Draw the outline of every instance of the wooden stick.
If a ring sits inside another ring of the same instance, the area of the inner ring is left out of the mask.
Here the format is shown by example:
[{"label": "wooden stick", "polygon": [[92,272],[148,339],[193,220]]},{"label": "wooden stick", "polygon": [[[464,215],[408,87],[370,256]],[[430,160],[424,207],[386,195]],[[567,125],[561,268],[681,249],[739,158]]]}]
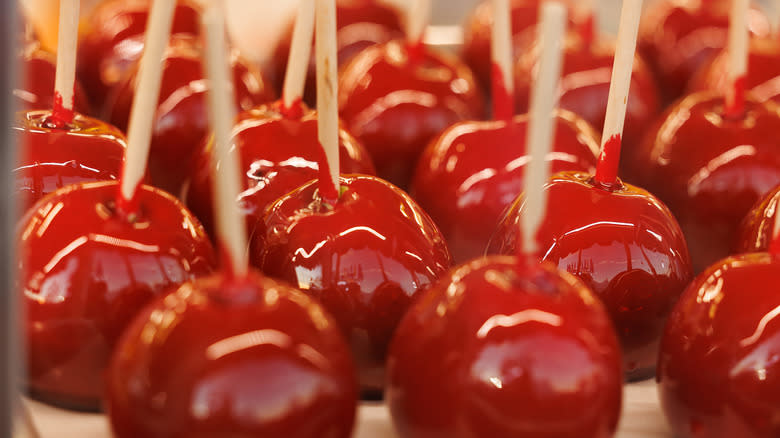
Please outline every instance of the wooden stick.
[{"label": "wooden stick", "polygon": [[770,11],[771,15],[770,18],[771,32],[774,38],[780,37],[780,0],[772,0],[772,6]]},{"label": "wooden stick", "polygon": [[215,134],[215,149],[212,159],[219,163],[213,182],[214,183],[216,223],[218,239],[228,260],[222,260],[228,274],[241,278],[248,273],[248,263],[246,226],[237,202],[241,189],[241,180],[237,153],[231,150],[231,134],[236,118],[229,54],[229,49],[226,42],[226,34],[224,12],[220,3],[212,0],[206,7],[202,17],[206,38],[206,70],[210,85],[208,95],[210,120]]},{"label": "wooden stick", "polygon": [[511,22],[511,10],[509,0],[493,0],[493,19],[491,52],[493,65],[492,91],[493,103],[493,118],[501,120],[510,120],[514,114],[514,103],[513,56]]},{"label": "wooden stick", "polygon": [[80,0],[60,0],[59,9],[59,29],[54,97],[54,104],[52,115],[55,123],[64,124],[72,122],[74,115],[73,111],[74,105],[74,88],[76,72],[76,65]]},{"label": "wooden stick", "polygon": [[315,13],[315,8],[310,1],[300,1],[295,26],[293,32],[290,52],[285,77],[283,89],[283,106],[288,109],[301,100],[303,96],[311,52],[312,41],[314,29]]},{"label": "wooden stick", "polygon": [[431,0],[413,0],[409,10],[409,14],[407,18],[407,33],[408,41],[411,46],[415,46],[422,45],[424,37],[425,31],[430,21],[432,7]]},{"label": "wooden stick", "polygon": [[597,167],[595,177],[596,182],[606,186],[611,186],[617,183],[618,171],[623,131],[631,81],[637,41],[638,29],[642,8],[642,0],[624,0],[622,8],[617,42],[603,132],[601,153]]},{"label": "wooden stick", "polygon": [[744,80],[747,70],[749,47],[749,31],[747,19],[751,0],[733,0],[729,26],[727,51],[728,55],[728,80],[725,97],[725,111],[728,116],[739,116],[744,112],[745,90]]},{"label": "wooden stick", "polygon": [[339,122],[338,109],[337,46],[336,9],[335,0],[316,0],[316,48],[317,84],[318,138],[325,152],[327,162],[319,165],[326,165],[329,171],[330,181],[326,181],[326,176],[321,171],[320,186],[321,195],[332,200],[338,198],[339,176],[340,165],[339,158]]},{"label": "wooden stick", "polygon": [[555,122],[554,112],[558,99],[550,96],[557,96],[557,88],[559,84],[563,54],[563,42],[566,29],[567,10],[561,3],[549,2],[543,5],[541,12],[539,36],[541,47],[540,66],[531,97],[529,119],[530,125],[528,129],[526,142],[530,160],[525,170],[524,185],[526,199],[523,214],[521,218],[523,234],[522,251],[528,255],[536,255],[538,251],[536,236],[546,213],[547,194],[544,188],[551,171],[551,163],[546,158],[554,146]]},{"label": "wooden stick", "polygon": [[122,176],[119,205],[127,211],[133,211],[135,194],[143,180],[147,164],[152,133],[155,110],[158,102],[162,76],[162,67],[161,62],[169,40],[176,0],[155,0],[152,4],[148,20],[143,54],[140,61],[139,79],[137,85],[135,98],[132,105],[128,129],[128,144]]}]

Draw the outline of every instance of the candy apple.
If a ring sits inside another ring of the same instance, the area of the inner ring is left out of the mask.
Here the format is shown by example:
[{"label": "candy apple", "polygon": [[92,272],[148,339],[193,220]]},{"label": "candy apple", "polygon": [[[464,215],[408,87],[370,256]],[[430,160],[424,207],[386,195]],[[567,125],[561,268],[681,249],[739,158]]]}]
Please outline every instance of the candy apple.
[{"label": "candy apple", "polygon": [[[688,83],[697,71],[722,49],[726,48],[731,0],[700,0],[696,1],[662,0],[653,3],[644,15],[640,29],[639,42],[639,51],[648,62],[655,74],[665,102],[670,103],[683,95]],[[758,8],[752,8],[749,18],[749,27],[752,34],[761,37],[768,36],[770,31],[768,19]]]},{"label": "candy apple", "polygon": [[[152,0],[107,0],[99,3],[85,20],[79,43],[78,76],[85,84],[87,93],[98,111],[102,112],[110,91],[130,72],[143,51],[145,33]],[[177,34],[200,35],[200,7],[193,0],[177,0],[172,26],[172,33]]]},{"label": "candy apple", "polygon": [[250,436],[304,438],[328,437],[348,438],[351,434],[356,408],[357,391],[354,370],[347,347],[334,321],[315,300],[290,287],[254,273],[238,279],[220,273],[184,284],[174,291],[156,300],[137,316],[124,334],[113,356],[107,376],[107,404],[113,431],[118,438],[165,436]]},{"label": "candy apple", "polygon": [[647,136],[636,158],[637,180],[667,204],[679,222],[688,242],[695,272],[701,272],[704,268],[729,254],[736,239],[740,223],[754,205],[769,191],[780,183],[780,107],[770,102],[760,103],[748,94],[743,111],[736,115],[728,115],[724,108],[723,94],[705,93],[692,94],[676,104]]},{"label": "candy apple", "polygon": [[[266,207],[279,198],[320,175],[319,163],[323,158],[323,152],[317,136],[317,113],[308,109],[304,104],[298,103],[296,108],[285,109],[281,101],[263,105],[240,114],[233,132],[233,144],[240,155],[241,173],[244,177],[244,186],[238,200],[242,211],[246,216],[248,234],[262,233],[262,220]],[[199,154],[186,198],[187,204],[196,216],[200,218],[208,233],[213,236],[214,228],[211,160],[215,144],[210,140]],[[374,169],[367,151],[343,128],[339,133],[341,170],[346,173],[374,174]]]},{"label": "candy apple", "polygon": [[[691,265],[685,240],[678,224],[667,207],[648,192],[617,180],[611,186],[594,181],[593,175],[581,172],[563,172],[552,177],[545,189],[549,200],[547,215],[536,236],[543,259],[579,277],[603,302],[615,326],[621,345],[626,376],[633,381],[652,375],[656,361],[659,342],[666,318],[691,277]],[[520,195],[507,212],[491,241],[488,253],[516,254],[521,237],[519,225],[524,206],[524,197]]]},{"label": "candy apple", "polygon": [[755,253],[730,257],[707,268],[686,290],[671,315],[664,334],[659,360],[657,379],[661,406],[676,436],[683,438],[714,438],[727,437],[764,438],[780,436],[780,362],[777,355],[780,350],[780,294],[775,286],[780,282],[780,261],[776,253]]},{"label": "candy apple", "polygon": [[[523,176],[530,157],[526,149],[526,140],[529,118],[527,114],[508,121],[459,122],[447,129],[424,150],[414,177],[411,192],[413,197],[432,218],[444,235],[456,263],[462,263],[483,254],[492,234],[506,209],[523,189]],[[585,121],[571,112],[561,110],[556,113],[555,147],[548,156],[553,172],[572,170],[594,171],[599,148],[597,135]]]},{"label": "candy apple", "polygon": [[401,436],[411,438],[434,437],[467,438],[475,437],[538,438],[573,436],[588,438],[606,438],[614,435],[620,413],[622,388],[621,356],[615,333],[604,307],[583,283],[548,262],[504,256],[477,259],[456,268],[443,278],[412,307],[402,321],[391,345],[388,367],[388,387],[386,393],[395,426]]},{"label": "candy apple", "polygon": [[379,176],[403,188],[408,186],[418,159],[427,143],[447,127],[458,121],[482,119],[484,111],[482,98],[470,70],[456,59],[421,46],[414,46],[398,39],[384,44],[371,47],[358,54],[342,70],[339,83],[339,101],[340,113],[347,127],[364,145],[371,155]]},{"label": "candy apple", "polygon": [[[208,132],[208,124],[206,96],[209,86],[204,77],[201,48],[199,41],[190,36],[174,35],[164,56],[162,86],[156,110],[149,164],[151,184],[178,196],[181,192],[184,182],[194,166],[194,159]],[[230,53],[235,93],[236,110],[248,110],[255,106],[273,99],[273,94],[257,69],[252,66],[235,51]],[[126,131],[136,90],[137,70],[117,85],[117,94],[109,106],[109,120],[121,129]]]},{"label": "candy apple", "polygon": [[27,386],[33,395],[43,400],[72,408],[93,410],[100,408],[104,387],[103,374],[108,364],[109,357],[120,335],[131,320],[152,298],[196,276],[210,273],[215,264],[213,249],[204,231],[195,218],[175,199],[160,190],[142,185],[136,195],[137,210],[129,214],[116,206],[119,183],[110,181],[67,186],[39,201],[20,222],[16,232],[19,255],[16,274],[16,290],[24,306],[24,330],[27,352]]},{"label": "candy apple", "polygon": [[375,177],[347,175],[340,179],[340,197],[333,203],[320,196],[317,181],[313,181],[282,197],[269,207],[264,218],[265,235],[254,235],[254,250],[250,257],[268,275],[285,280],[317,299],[333,314],[350,343],[358,368],[362,390],[371,396],[381,392],[384,381],[384,366],[387,347],[400,319],[413,301],[450,267],[451,258],[443,238],[429,217],[405,193],[388,183]]}]

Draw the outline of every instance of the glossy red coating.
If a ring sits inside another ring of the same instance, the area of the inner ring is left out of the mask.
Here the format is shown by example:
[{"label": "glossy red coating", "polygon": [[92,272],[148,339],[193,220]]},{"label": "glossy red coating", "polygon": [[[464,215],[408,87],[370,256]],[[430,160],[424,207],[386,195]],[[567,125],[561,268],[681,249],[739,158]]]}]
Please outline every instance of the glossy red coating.
[{"label": "glossy red coating", "polygon": [[740,226],[738,236],[734,246],[733,253],[762,252],[769,250],[773,242],[774,235],[780,198],[780,186],[777,186],[763,197],[750,211],[743,220]]},{"label": "glossy red coating", "polygon": [[[446,130],[426,148],[419,162],[414,178],[411,191],[412,196],[431,217],[444,235],[456,263],[461,263],[484,254],[487,245],[505,210],[523,190],[525,168],[530,158],[526,151],[528,115],[516,116],[511,123],[505,121],[463,122],[454,125]],[[560,110],[556,113],[555,149],[546,157],[551,163],[552,172],[571,170],[594,171],[599,149],[597,135],[586,122],[571,112]]]},{"label": "glossy red coating", "polygon": [[[486,90],[490,90],[491,84],[491,50],[493,14],[491,1],[482,1],[469,16],[464,26],[464,42],[461,55],[463,59],[473,71],[481,86]],[[510,0],[511,28],[513,52],[513,58],[516,58],[531,48],[536,40],[537,32],[536,26],[540,13],[540,5],[544,2],[541,0]],[[573,29],[583,25],[582,20],[571,7],[577,4],[575,0],[565,0],[569,10],[568,16],[569,28]]]},{"label": "glossy red coating", "polygon": [[[208,84],[204,76],[202,60],[202,48],[198,41],[192,37],[179,35],[172,37],[163,59],[163,72],[161,90],[156,111],[148,166],[152,184],[178,196],[185,180],[192,170],[197,152],[209,131],[209,122],[207,110],[207,100]],[[230,53],[237,111],[248,110],[260,104],[273,100],[273,92],[268,86],[259,71],[234,50]],[[137,69],[119,85],[114,101],[109,104],[109,120],[121,129],[126,132],[135,92]]]},{"label": "glossy red coating", "polygon": [[348,128],[366,147],[371,155],[379,176],[402,188],[408,186],[418,158],[429,141],[453,123],[464,120],[481,120],[484,115],[484,107],[481,94],[468,67],[448,55],[427,49],[421,51],[421,57],[410,58],[405,41],[394,40],[388,43],[368,48],[356,56],[342,69],[339,84],[339,99],[340,113]]},{"label": "glossy red coating", "polygon": [[618,172],[620,159],[621,155],[622,141],[621,135],[615,134],[606,141],[603,146],[602,151],[599,157],[599,162],[594,177],[595,182],[602,185],[607,186],[618,184]]},{"label": "glossy red coating", "polygon": [[[240,172],[244,177],[242,190],[238,200],[242,212],[246,217],[248,235],[262,232],[262,220],[266,207],[277,199],[319,176],[319,164],[324,152],[318,140],[317,113],[303,106],[299,114],[289,113],[281,109],[281,101],[264,105],[240,114],[233,132],[232,144],[240,154]],[[199,153],[186,197],[186,204],[202,222],[210,235],[214,236],[215,227],[213,214],[212,169],[211,159],[214,145],[210,140]],[[368,152],[343,128],[339,133],[341,173],[375,174]]]},{"label": "glossy red coating", "polygon": [[[698,70],[704,66],[727,45],[728,29],[731,0],[700,0],[694,1],[662,0],[653,3],[643,15],[639,33],[638,50],[647,61],[655,74],[665,102],[670,103],[682,96],[689,82]],[[753,36],[764,37],[769,36],[770,30],[768,19],[758,7],[752,7],[747,20]]]},{"label": "glossy red coating", "polygon": [[[753,38],[750,43],[750,49],[748,57],[748,70],[744,78],[744,88],[760,101],[772,100],[780,103],[780,41],[770,38]],[[728,82],[727,72],[728,58],[724,51],[699,71],[689,85],[689,89],[693,91],[706,91],[710,90],[724,93]]]},{"label": "glossy red coating", "polygon": [[671,315],[663,337],[657,377],[661,407],[678,438],[766,438],[780,436],[780,360],[780,298],[776,286],[780,281],[780,261],[776,255],[757,253],[730,257],[711,266],[688,287]]},{"label": "glossy red coating", "polygon": [[476,259],[456,268],[443,278],[412,307],[402,321],[390,349],[386,396],[398,434],[406,438],[440,437],[457,438],[548,438],[557,437],[608,438],[614,435],[620,413],[623,378],[619,345],[605,309],[583,283],[549,263],[529,259],[520,262],[514,257],[493,257]]},{"label": "glossy red coating", "polygon": [[26,210],[44,196],[69,184],[118,179],[121,174],[125,151],[127,146],[124,135],[116,128],[96,119],[78,114],[70,125],[62,127],[51,124],[51,111],[18,112],[12,131],[18,150],[17,163],[13,171],[15,186],[14,190],[21,209]]},{"label": "glossy red coating", "polygon": [[231,437],[348,438],[351,434],[357,403],[356,378],[348,349],[334,321],[316,302],[295,289],[251,272],[247,279],[231,282],[219,274],[195,280],[156,300],[136,317],[123,336],[112,359],[107,378],[109,415],[116,438],[161,437]]},{"label": "glossy red coating", "polygon": [[[98,111],[102,112],[110,92],[131,71],[143,52],[145,32],[151,0],[104,0],[99,3],[84,21],[80,35],[77,65],[77,77],[84,82],[88,95]],[[171,31],[172,34],[200,35],[200,7],[192,0],[177,0]]]},{"label": "glossy red coating", "polygon": [[[544,259],[577,276],[603,301],[616,328],[621,345],[627,378],[632,380],[651,376],[656,362],[659,342],[667,316],[691,278],[692,270],[684,236],[671,213],[660,201],[642,189],[620,182],[611,187],[597,186],[590,174],[579,172],[567,172],[554,175],[545,188],[548,198],[547,215],[537,234],[540,253]],[[521,242],[520,221],[525,199],[521,196],[512,204],[490,243],[488,253],[515,254]]]},{"label": "glossy red coating", "polygon": [[741,117],[724,117],[724,97],[711,93],[697,93],[687,97],[669,110],[664,118],[648,135],[637,154],[635,166],[638,181],[667,204],[678,220],[688,241],[695,272],[699,272],[716,261],[728,255],[735,242],[740,223],[755,203],[780,182],[780,108],[772,103],[761,103],[747,95],[745,114]]},{"label": "glossy red coating", "polygon": [[[398,9],[382,0],[336,0],[337,30],[337,53],[339,67],[346,64],[349,60],[361,51],[370,46],[387,42],[393,39],[403,37],[402,16]],[[294,19],[285,34],[279,41],[271,60],[271,74],[277,90],[282,90],[291,45],[291,41]],[[316,101],[316,70],[314,48],[312,44],[312,51],[304,94],[304,100],[313,106]]]},{"label": "glossy red coating", "polygon": [[[569,36],[564,46],[564,55],[559,92],[559,107],[573,112],[584,118],[599,132],[603,129],[609,92],[615,49],[614,42],[603,40],[586,45],[583,40],[577,36]],[[631,151],[641,139],[647,127],[658,115],[661,109],[656,85],[649,69],[642,59],[637,55],[634,62],[623,137],[627,153]],[[528,112],[530,94],[538,66],[539,45],[521,55],[516,64],[515,81],[516,112]]]},{"label": "glossy red coating", "polygon": [[358,367],[361,386],[366,393],[381,392],[384,382],[384,368],[387,347],[399,321],[412,302],[450,267],[451,259],[443,237],[428,216],[408,195],[385,181],[369,176],[341,176],[341,196],[335,205],[322,201],[317,192],[317,181],[311,182],[279,199],[268,210],[265,217],[265,236],[254,235],[258,251],[250,254],[252,261],[269,275],[287,281],[320,301],[335,317],[349,341]]},{"label": "glossy red coating", "polygon": [[204,231],[195,218],[176,200],[166,193],[148,186],[141,186],[138,195],[140,210],[132,217],[117,213],[114,206],[120,184],[112,181],[69,186],[56,192],[37,203],[22,220],[17,229],[19,259],[15,292],[25,307],[24,328],[27,352],[28,387],[33,395],[46,401],[77,409],[99,409],[104,389],[103,373],[108,364],[109,356],[121,333],[135,315],[154,297],[194,277],[211,272],[215,265],[214,251]]},{"label": "glossy red coating", "polygon": [[[41,49],[37,43],[30,43],[19,53],[18,64],[21,70],[17,85],[13,90],[14,102],[18,110],[52,110],[54,102],[54,88],[56,72],[56,60],[53,55]],[[77,112],[88,115],[91,113],[91,108],[81,83],[77,80],[74,85],[74,107]]]}]

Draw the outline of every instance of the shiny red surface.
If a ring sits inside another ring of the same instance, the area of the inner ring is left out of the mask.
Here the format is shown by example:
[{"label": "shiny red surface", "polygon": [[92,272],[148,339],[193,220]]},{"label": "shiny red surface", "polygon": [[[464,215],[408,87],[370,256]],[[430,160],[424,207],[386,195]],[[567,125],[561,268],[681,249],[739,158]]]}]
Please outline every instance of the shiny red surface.
[{"label": "shiny red surface", "polygon": [[366,147],[371,155],[379,176],[403,188],[409,184],[418,158],[429,141],[453,123],[464,120],[478,120],[484,117],[483,101],[470,70],[454,58],[428,49],[422,50],[420,57],[410,57],[405,42],[397,40],[365,49],[341,70],[339,86],[340,113],[348,128]]},{"label": "shiny red surface", "polygon": [[[693,1],[661,0],[653,3],[643,15],[639,33],[638,50],[648,62],[654,72],[665,101],[671,102],[682,96],[689,82],[697,71],[709,62],[727,43],[729,15],[732,0],[703,0]],[[756,7],[750,10],[748,20],[751,33],[760,37],[769,36],[770,29],[767,17]]]},{"label": "shiny red surface", "polygon": [[[99,3],[85,20],[80,35],[77,68],[77,76],[84,82],[88,94],[96,109],[102,112],[111,90],[130,72],[143,51],[145,32],[151,0],[106,0]],[[196,3],[191,0],[176,0],[177,4],[174,14],[171,34],[200,35],[200,10]]]},{"label": "shiny red surface", "polygon": [[348,438],[351,434],[356,408],[357,391],[354,370],[347,347],[332,318],[313,300],[292,288],[256,274],[239,282],[231,282],[219,274],[185,284],[169,294],[156,300],[136,317],[122,338],[112,359],[107,378],[109,415],[113,431],[118,438],[157,437],[231,437]]},{"label": "shiny red surface", "polygon": [[[492,15],[492,5],[490,1],[482,1],[471,14],[464,25],[464,43],[461,56],[473,71],[479,82],[486,91],[490,89],[491,83],[491,32],[493,20]],[[511,26],[513,53],[515,58],[530,49],[533,45],[537,35],[536,24],[540,14],[539,7],[542,2],[541,0],[510,0]],[[572,10],[569,4],[569,10],[568,19],[570,28],[582,25],[581,20]],[[564,3],[577,3],[568,0]]]},{"label": "shiny red surface", "polygon": [[[767,38],[757,39],[753,38],[750,43],[750,50],[748,58],[748,70],[744,78],[744,88],[760,101],[772,100],[780,103],[780,41]],[[688,86],[693,91],[700,91],[711,90],[724,93],[728,82],[726,71],[728,60],[724,51],[701,70]]]},{"label": "shiny red surface", "polygon": [[770,249],[774,235],[780,198],[780,186],[777,186],[763,197],[750,211],[743,220],[740,226],[737,239],[735,243],[733,252],[739,253],[754,252],[764,252]]},{"label": "shiny red surface", "polygon": [[760,253],[731,257],[710,267],[695,280],[684,293],[670,317],[663,339],[657,377],[661,407],[678,438],[764,438],[780,436],[780,390],[780,297],[775,286],[780,282],[780,261],[775,254]]},{"label": "shiny red surface", "polygon": [[[56,60],[55,56],[41,49],[37,43],[29,43],[19,55],[18,62],[21,70],[19,82],[13,91],[14,103],[18,110],[51,110],[54,102],[54,88],[56,72]],[[91,108],[81,83],[77,80],[74,85],[74,109],[78,112],[87,115],[91,113]]]},{"label": "shiny red surface", "polygon": [[489,437],[494,438],[613,437],[621,410],[622,378],[620,351],[614,331],[604,308],[582,282],[556,269],[554,265],[529,260],[519,263],[515,257],[490,257],[477,259],[456,268],[443,278],[413,306],[404,318],[391,345],[388,367],[388,386],[386,394],[396,428],[404,438],[440,437],[457,438]]},{"label": "shiny red surface", "polygon": [[[302,107],[304,113],[299,117],[286,115],[280,108],[282,102],[261,106],[239,115],[237,124],[233,131],[232,143],[240,155],[240,171],[244,177],[242,191],[238,200],[242,212],[246,217],[248,235],[263,233],[262,220],[266,207],[277,199],[307,182],[318,177],[319,162],[323,159],[323,150],[318,140],[317,113]],[[214,231],[211,158],[214,146],[210,141],[199,153],[185,202],[200,219],[211,236]],[[367,151],[343,128],[339,133],[341,173],[374,174],[374,169]]]},{"label": "shiny red surface", "polygon": [[19,257],[16,292],[25,307],[24,328],[27,352],[28,387],[33,395],[46,401],[81,409],[99,409],[103,394],[103,373],[119,336],[132,319],[152,298],[194,277],[211,272],[215,264],[214,252],[204,231],[195,218],[177,201],[163,192],[148,186],[142,186],[138,193],[140,210],[133,218],[117,213],[114,208],[119,186],[117,182],[99,182],[67,187],[40,201],[22,220],[17,229]]},{"label": "shiny red surface", "polygon": [[[368,47],[402,37],[403,33],[401,11],[381,0],[336,0],[338,65],[342,66],[358,53]],[[282,38],[274,51],[271,63],[272,74],[276,89],[281,90],[283,84],[290,48],[294,19],[285,34]],[[312,44],[312,51],[304,94],[306,102],[312,105],[316,102],[316,69],[314,48]]]},{"label": "shiny red surface", "polygon": [[[548,196],[547,215],[537,235],[540,253],[544,259],[577,276],[603,301],[616,328],[623,353],[624,366],[629,380],[650,376],[656,363],[659,340],[668,314],[691,278],[691,266],[685,240],[679,226],[668,209],[648,192],[627,184],[606,188],[594,185],[591,175],[579,171],[555,174],[545,189]],[[520,220],[524,205],[523,196],[512,204],[490,243],[488,253],[515,254],[521,240]]]},{"label": "shiny red surface", "polygon": [[15,192],[21,209],[26,210],[44,196],[69,184],[118,179],[121,174],[125,151],[127,145],[124,136],[117,128],[95,119],[86,116],[78,115],[70,125],[63,127],[52,126],[49,122],[51,111],[18,112],[12,131],[18,150],[17,163],[13,171],[15,183]]},{"label": "shiny red surface", "polygon": [[[559,107],[573,112],[584,118],[599,132],[603,129],[614,58],[614,42],[601,41],[586,45],[581,38],[569,36],[565,45],[561,80],[559,88]],[[647,127],[657,116],[660,110],[658,91],[648,67],[640,57],[635,56],[623,136],[626,152],[630,153],[641,139]],[[516,63],[515,80],[516,112],[527,112],[530,104],[529,100],[535,72],[538,68],[538,46],[522,54]]]},{"label": "shiny red surface", "polygon": [[[149,160],[149,169],[152,184],[178,196],[181,192],[184,181],[190,174],[198,150],[209,131],[209,122],[207,110],[207,100],[208,84],[204,77],[202,62],[202,48],[195,38],[180,35],[172,38],[163,60],[163,72],[161,90],[155,117]],[[237,111],[248,110],[255,106],[273,99],[273,91],[269,88],[258,70],[241,57],[236,51],[231,51],[231,57],[236,107]],[[117,87],[118,94],[109,106],[108,119],[122,130],[126,131],[135,92],[137,70]]]},{"label": "shiny red surface", "polygon": [[695,272],[699,272],[716,261],[728,255],[735,242],[740,223],[755,203],[780,182],[780,107],[770,103],[760,103],[747,96],[745,116],[734,118],[724,117],[724,99],[712,93],[697,93],[686,98],[670,109],[662,121],[649,133],[638,154],[636,161],[637,177],[645,187],[667,204],[678,220],[688,241]]},{"label": "shiny red surface", "polygon": [[327,310],[332,313],[349,340],[359,371],[361,387],[368,392],[381,392],[384,382],[384,365],[387,347],[400,319],[413,301],[450,267],[451,259],[443,238],[427,215],[406,194],[382,180],[367,176],[342,176],[341,181],[341,195],[336,205],[325,202],[317,195],[317,181],[311,182],[280,199],[268,209],[265,219],[266,235],[254,237],[262,240],[254,247],[262,251],[250,254],[254,264],[271,276],[285,280],[321,301]]},{"label": "shiny red surface", "polygon": [[[491,237],[505,210],[523,190],[525,168],[530,158],[526,152],[528,115],[516,116],[511,123],[505,121],[463,122],[451,126],[426,148],[419,162],[410,193],[426,212],[430,215],[445,237],[456,264],[483,254]],[[585,121],[568,111],[558,111],[554,150],[547,156],[553,172],[572,170],[594,171],[599,150],[597,135]]]}]

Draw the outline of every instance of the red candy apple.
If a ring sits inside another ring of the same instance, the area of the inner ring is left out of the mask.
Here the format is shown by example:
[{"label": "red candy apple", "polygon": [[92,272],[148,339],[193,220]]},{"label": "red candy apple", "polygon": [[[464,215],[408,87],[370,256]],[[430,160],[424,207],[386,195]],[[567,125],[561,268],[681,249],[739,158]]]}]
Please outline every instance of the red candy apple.
[{"label": "red candy apple", "polygon": [[[21,77],[17,86],[13,91],[15,99],[16,108],[20,110],[34,110],[51,109],[54,105],[54,91],[56,70],[55,57],[41,49],[37,43],[29,43],[21,52],[18,60],[21,67]],[[81,84],[77,81],[74,86],[74,108],[78,113],[87,114],[91,113],[89,103]]]},{"label": "red candy apple", "polygon": [[92,118],[77,114],[70,123],[63,123],[54,119],[51,111],[31,111],[17,113],[17,119],[12,129],[15,142],[18,146],[18,160],[13,172],[15,183],[15,191],[21,209],[26,210],[46,195],[69,184],[117,179],[121,172],[127,145],[123,134],[113,126]]},{"label": "red candy apple", "polygon": [[766,438],[780,436],[780,360],[780,297],[777,287],[780,282],[780,260],[776,253],[756,253],[729,257],[708,268],[686,290],[671,315],[663,338],[657,376],[661,406],[676,436],[682,438]]},{"label": "red candy apple", "polygon": [[724,108],[724,97],[709,93],[698,93],[689,96],[670,109],[656,129],[648,134],[636,159],[635,167],[641,183],[667,204],[678,220],[688,241],[695,272],[699,272],[719,259],[728,255],[735,242],[740,223],[753,206],[769,191],[780,183],[780,108],[772,103],[761,103],[748,96],[743,111],[735,115],[728,115]]},{"label": "red candy apple", "polygon": [[[644,15],[639,37],[639,50],[656,74],[663,97],[666,102],[674,101],[683,94],[689,81],[697,71],[722,49],[726,47],[731,0],[700,0],[696,1],[662,0],[652,5]],[[757,36],[769,36],[769,26],[767,18],[757,8],[750,11],[749,26],[752,33]]]},{"label": "red candy apple", "polygon": [[388,367],[388,385],[386,394],[395,426],[401,436],[408,438],[438,437],[459,438],[484,437],[542,438],[555,437],[608,438],[614,435],[620,412],[622,388],[621,356],[617,340],[605,308],[584,284],[572,276],[558,270],[551,263],[513,257],[488,257],[472,261],[455,269],[445,276],[412,307],[402,321],[391,345]]},{"label": "red candy apple", "polygon": [[[149,163],[150,178],[152,184],[176,195],[180,194],[184,181],[192,170],[197,152],[208,132],[208,119],[206,109],[206,94],[209,84],[204,78],[201,57],[202,48],[198,41],[189,36],[174,35],[164,56],[162,86],[156,111]],[[234,51],[231,57],[237,110],[246,110],[273,99],[273,94],[258,71]],[[114,101],[110,104],[109,119],[121,129],[126,130],[135,93],[137,70],[118,85]]]},{"label": "red candy apple", "polygon": [[[745,90],[750,92],[757,100],[762,101],[772,100],[780,103],[780,42],[769,38],[751,39],[750,51],[748,57],[747,73],[743,78],[742,84]],[[702,91],[713,90],[722,91],[728,87],[728,77],[727,73],[728,56],[724,51],[702,69],[692,81],[689,87],[692,91]]]},{"label": "red candy apple", "polygon": [[[559,90],[559,107],[573,112],[582,117],[600,132],[604,125],[614,58],[615,46],[613,42],[601,41],[590,43],[578,36],[570,36],[566,39],[561,80]],[[640,141],[647,127],[656,117],[660,109],[657,89],[652,75],[640,56],[635,56],[623,138],[625,144],[633,146]],[[517,61],[515,83],[516,109],[520,112],[527,112],[529,105],[529,96],[534,77],[534,73],[538,66],[538,47],[523,54]],[[628,147],[626,151],[629,155],[635,147]]]},{"label": "red candy apple", "polygon": [[198,221],[177,201],[162,191],[142,185],[136,194],[137,210],[130,214],[117,208],[115,203],[119,189],[117,181],[68,186],[39,201],[22,220],[17,229],[19,256],[16,291],[24,305],[29,389],[33,395],[47,401],[78,409],[99,409],[103,394],[103,373],[117,339],[135,314],[155,296],[196,276],[209,273],[215,265],[213,248]]},{"label": "red candy apple", "polygon": [[370,47],[356,56],[343,68],[339,83],[339,100],[340,112],[349,130],[361,141],[371,154],[379,176],[403,188],[409,184],[417,160],[427,143],[447,127],[458,121],[469,119],[481,119],[484,114],[482,98],[470,70],[453,58],[398,39],[385,44]]},{"label": "red candy apple", "polygon": [[738,253],[757,252],[764,252],[770,249],[775,229],[780,199],[780,186],[778,186],[766,194],[760,202],[754,206],[743,220],[740,227],[737,240],[734,244],[734,252]]},{"label": "red candy apple", "polygon": [[[460,263],[483,254],[490,238],[505,210],[523,189],[523,174],[530,158],[525,145],[528,126],[528,114],[507,121],[461,122],[450,127],[425,149],[416,170],[411,193],[415,199],[432,218],[446,238],[455,262]],[[548,156],[554,172],[570,170],[594,171],[599,149],[597,135],[585,121],[568,111],[558,111],[556,115],[557,125],[553,152]]]},{"label": "red candy apple", "polygon": [[[691,277],[691,267],[685,240],[679,226],[668,209],[648,192],[620,181],[608,186],[599,183],[589,174],[578,172],[566,172],[555,175],[547,185],[548,211],[537,237],[544,259],[577,276],[603,301],[615,325],[623,352],[625,369],[629,379],[642,378],[652,374],[657,355],[658,344],[666,318]],[[520,243],[520,220],[525,202],[521,195],[511,206],[491,241],[488,253],[515,254]]]},{"label": "red candy apple", "polygon": [[[102,111],[110,90],[116,86],[132,69],[135,63],[139,59],[144,48],[144,37],[152,0],[109,0],[100,2],[85,21],[79,44],[78,76],[85,84],[88,95],[98,111]],[[199,35],[200,31],[200,7],[191,0],[177,0],[172,27],[172,33]]]},{"label": "red candy apple", "polygon": [[[317,136],[317,113],[298,103],[295,108],[285,109],[282,103],[278,101],[272,104],[264,105],[240,114],[233,132],[233,143],[240,156],[241,173],[244,178],[244,185],[238,201],[246,218],[249,235],[262,231],[255,228],[261,225],[266,207],[279,198],[320,175],[319,163],[323,158],[323,151]],[[213,237],[214,228],[211,159],[215,145],[210,141],[198,156],[186,198],[187,204]],[[340,169],[345,173],[374,174],[374,168],[366,151],[346,130],[340,130]]]},{"label": "red candy apple", "polygon": [[[381,0],[337,0],[337,28],[338,62],[339,66],[346,64],[351,58],[361,51],[370,46],[383,43],[403,36],[401,15],[397,9]],[[292,25],[281,39],[273,54],[271,67],[273,71],[272,75],[276,84],[277,89],[281,90],[291,46]],[[304,97],[307,103],[312,104],[316,101],[315,86],[315,57],[311,56]]]},{"label": "red candy apple", "polygon": [[349,353],[337,325],[318,303],[293,288],[251,273],[244,279],[233,279],[221,274],[186,283],[171,293],[156,300],[135,318],[124,334],[112,359],[107,378],[107,402],[112,428],[118,438],[169,436],[243,436],[305,438],[326,437],[349,438],[355,416],[357,392],[354,370]]},{"label": "red candy apple", "polygon": [[362,388],[369,393],[381,392],[386,350],[398,322],[413,301],[450,267],[451,258],[443,238],[427,215],[405,193],[384,181],[370,176],[342,176],[340,196],[334,203],[319,196],[317,181],[311,182],[277,200],[267,211],[264,222],[266,234],[254,236],[256,251],[250,255],[255,265],[271,276],[285,280],[319,300],[335,317],[348,339],[358,366]]},{"label": "red candy apple", "polygon": [[[492,2],[483,0],[475,9],[468,18],[464,26],[464,43],[462,51],[462,57],[472,70],[483,88],[488,89],[492,81],[491,52],[491,30],[493,22]],[[542,0],[510,0],[511,11],[512,43],[515,58],[528,50],[533,46],[536,36],[536,25]],[[591,31],[594,29],[587,29],[589,24],[580,19],[574,14],[569,14],[569,25]],[[573,2],[566,0],[570,10]]]}]

